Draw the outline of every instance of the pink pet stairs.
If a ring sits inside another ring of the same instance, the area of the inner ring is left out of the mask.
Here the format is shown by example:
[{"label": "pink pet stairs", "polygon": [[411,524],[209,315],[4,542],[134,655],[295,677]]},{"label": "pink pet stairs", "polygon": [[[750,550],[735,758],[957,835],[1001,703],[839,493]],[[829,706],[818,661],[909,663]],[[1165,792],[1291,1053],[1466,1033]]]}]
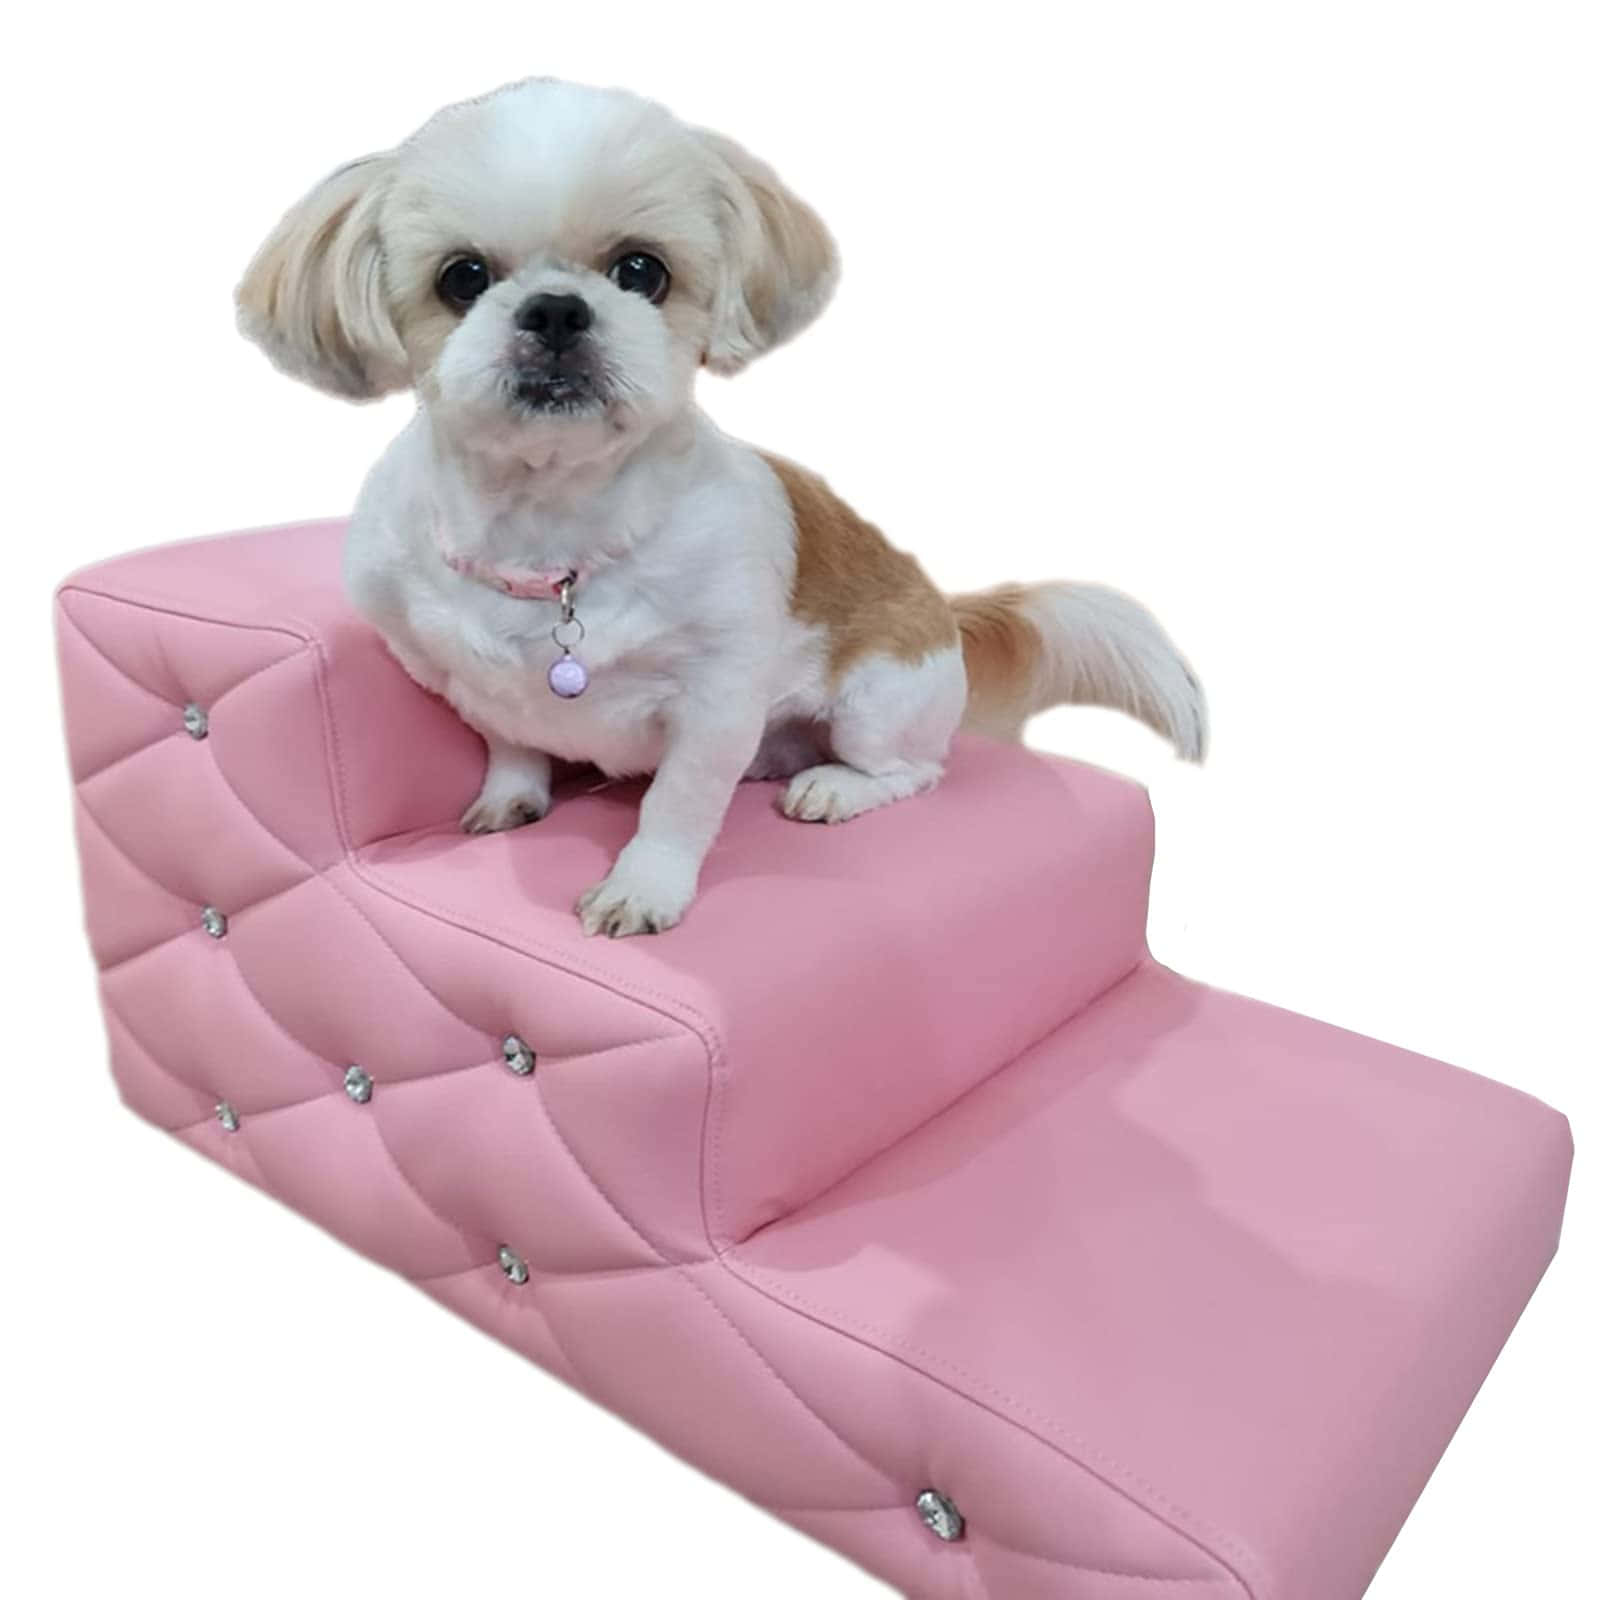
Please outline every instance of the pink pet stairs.
[{"label": "pink pet stairs", "polygon": [[1143,792],[1106,774],[1009,747],[961,747],[937,792],[831,830],[785,822],[765,784],[741,790],[690,918],[667,936],[614,943],[584,939],[570,908],[631,830],[635,791],[570,792],[540,825],[471,839],[455,826],[482,773],[480,742],[403,673],[340,598],[338,525],[324,523],[146,551],[78,575],[59,594],[60,653],[88,920],[118,1088],[135,1111],[302,1212],[746,1495],[921,1600],[1351,1600],[1362,1593],[1556,1248],[1571,1153],[1564,1118],[1524,1095],[1446,1065],[1182,979],[1149,959],[1143,936],[1153,833]]}]

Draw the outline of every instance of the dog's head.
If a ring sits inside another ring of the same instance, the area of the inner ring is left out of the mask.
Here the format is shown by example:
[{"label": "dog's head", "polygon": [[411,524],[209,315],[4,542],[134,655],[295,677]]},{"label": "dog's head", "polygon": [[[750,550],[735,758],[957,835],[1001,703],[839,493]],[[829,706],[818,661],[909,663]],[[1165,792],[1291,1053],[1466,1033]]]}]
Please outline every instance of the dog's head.
[{"label": "dog's head", "polygon": [[763,165],[729,139],[685,126],[660,107],[627,93],[533,79],[446,109],[396,149],[342,166],[289,212],[261,248],[237,291],[241,326],[283,370],[325,390],[358,400],[413,386],[438,423],[464,444],[518,455],[558,432],[568,455],[613,448],[620,436],[643,434],[686,404],[699,365],[730,373],[800,330],[822,310],[837,275],[835,247],[820,220]]}]

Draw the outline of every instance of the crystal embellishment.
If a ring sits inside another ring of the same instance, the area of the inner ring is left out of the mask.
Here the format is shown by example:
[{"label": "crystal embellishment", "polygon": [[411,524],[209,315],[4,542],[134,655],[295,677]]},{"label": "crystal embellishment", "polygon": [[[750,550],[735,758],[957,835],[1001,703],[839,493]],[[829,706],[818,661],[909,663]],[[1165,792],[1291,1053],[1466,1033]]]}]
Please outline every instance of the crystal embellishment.
[{"label": "crystal embellishment", "polygon": [[505,1037],[502,1047],[505,1063],[512,1072],[520,1076],[532,1075],[536,1064],[536,1054],[518,1035],[512,1034]]},{"label": "crystal embellishment", "polygon": [[518,1286],[525,1285],[529,1279],[529,1270],[525,1261],[507,1246],[501,1245],[498,1252],[498,1258],[500,1269],[509,1282]]},{"label": "crystal embellishment", "polygon": [[954,1503],[936,1490],[928,1489],[919,1494],[916,1503],[916,1508],[926,1526],[940,1539],[946,1542],[954,1542],[962,1538],[965,1526],[964,1519]]},{"label": "crystal embellishment", "polygon": [[236,1132],[240,1125],[240,1119],[234,1107],[226,1101],[220,1101],[215,1108],[215,1115],[222,1128],[229,1133]]},{"label": "crystal embellishment", "polygon": [[201,912],[201,924],[205,932],[214,939],[222,939],[227,933],[228,924],[226,916],[214,906],[206,905]]},{"label": "crystal embellishment", "polygon": [[360,1065],[351,1065],[346,1069],[343,1081],[345,1092],[354,1103],[364,1104],[371,1100],[374,1085],[372,1077]]},{"label": "crystal embellishment", "polygon": [[208,718],[206,712],[197,704],[190,702],[183,709],[182,720],[185,730],[193,739],[200,740],[206,738],[208,733]]}]

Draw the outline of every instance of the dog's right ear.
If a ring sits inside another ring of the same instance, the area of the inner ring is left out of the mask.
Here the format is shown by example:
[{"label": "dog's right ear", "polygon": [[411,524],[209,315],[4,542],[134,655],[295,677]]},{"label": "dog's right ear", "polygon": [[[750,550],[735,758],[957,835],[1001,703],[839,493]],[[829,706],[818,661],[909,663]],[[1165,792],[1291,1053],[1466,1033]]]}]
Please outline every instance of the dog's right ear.
[{"label": "dog's right ear", "polygon": [[342,397],[365,400],[408,386],[411,381],[404,349],[388,311],[377,214],[393,158],[380,153],[345,165],[324,180],[284,217],[258,251],[236,291],[239,326],[286,373]]}]

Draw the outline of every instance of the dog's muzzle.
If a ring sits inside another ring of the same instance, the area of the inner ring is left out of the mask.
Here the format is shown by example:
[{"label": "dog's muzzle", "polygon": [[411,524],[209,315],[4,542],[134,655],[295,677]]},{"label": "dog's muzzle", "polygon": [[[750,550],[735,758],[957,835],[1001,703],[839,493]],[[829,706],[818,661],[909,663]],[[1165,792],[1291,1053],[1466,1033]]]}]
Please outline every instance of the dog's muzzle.
[{"label": "dog's muzzle", "polygon": [[509,393],[515,408],[543,415],[583,412],[600,408],[605,402],[591,334],[594,313],[586,301],[576,294],[541,294],[530,296],[517,310],[509,355]]}]

